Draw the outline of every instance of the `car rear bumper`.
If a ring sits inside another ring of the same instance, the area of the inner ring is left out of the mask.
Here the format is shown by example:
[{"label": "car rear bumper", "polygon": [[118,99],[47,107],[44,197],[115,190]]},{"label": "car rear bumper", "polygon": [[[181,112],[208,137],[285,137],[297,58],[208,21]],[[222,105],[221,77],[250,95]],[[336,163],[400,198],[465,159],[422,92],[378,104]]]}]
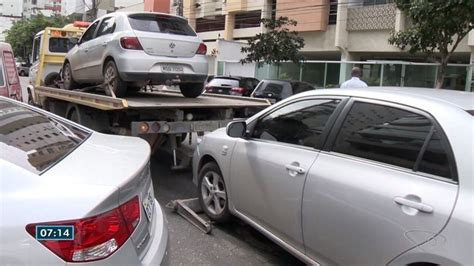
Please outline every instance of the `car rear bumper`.
[{"label": "car rear bumper", "polygon": [[[146,54],[144,51],[126,51],[113,56],[119,72],[125,81],[137,81],[150,80],[158,82],[174,79],[178,76],[184,82],[203,82],[207,79],[208,73],[208,61],[205,55],[196,55],[192,57],[176,57],[154,56]],[[163,71],[163,66],[175,66],[181,68],[182,71],[178,72]]]},{"label": "car rear bumper", "polygon": [[167,222],[166,218],[159,204],[155,198],[155,209],[156,221],[153,228],[152,233],[153,240],[146,254],[143,258],[141,262],[142,266],[161,265],[162,263],[167,261],[168,255],[168,246],[169,239],[168,235]]},{"label": "car rear bumper", "polygon": [[149,81],[153,84],[165,84],[170,85],[182,83],[204,83],[207,78],[207,74],[203,75],[199,74],[177,74],[165,73],[135,72],[121,72],[120,74],[122,79],[128,82]]}]

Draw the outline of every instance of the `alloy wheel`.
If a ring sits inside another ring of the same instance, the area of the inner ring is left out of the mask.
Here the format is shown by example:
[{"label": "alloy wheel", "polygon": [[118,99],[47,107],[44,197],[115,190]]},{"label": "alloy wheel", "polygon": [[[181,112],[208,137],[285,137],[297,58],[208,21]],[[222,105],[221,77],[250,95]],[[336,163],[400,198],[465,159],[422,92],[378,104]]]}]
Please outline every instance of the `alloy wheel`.
[{"label": "alloy wheel", "polygon": [[117,77],[114,65],[109,63],[104,74],[104,88],[107,94],[108,93],[111,91],[115,93],[117,84],[116,85]]},{"label": "alloy wheel", "polygon": [[201,192],[204,205],[211,214],[215,215],[219,215],[225,211],[226,206],[227,196],[223,179],[220,175],[213,171],[208,171],[204,176],[201,182]]}]

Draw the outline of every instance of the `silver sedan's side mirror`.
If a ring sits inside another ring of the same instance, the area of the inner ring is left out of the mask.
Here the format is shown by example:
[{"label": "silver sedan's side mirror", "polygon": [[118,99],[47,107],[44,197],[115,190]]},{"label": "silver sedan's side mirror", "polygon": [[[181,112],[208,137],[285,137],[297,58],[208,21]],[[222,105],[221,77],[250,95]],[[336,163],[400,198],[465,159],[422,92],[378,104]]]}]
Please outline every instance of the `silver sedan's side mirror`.
[{"label": "silver sedan's side mirror", "polygon": [[241,138],[245,136],[247,128],[246,123],[245,121],[232,121],[227,125],[226,132],[228,136],[236,138]]}]

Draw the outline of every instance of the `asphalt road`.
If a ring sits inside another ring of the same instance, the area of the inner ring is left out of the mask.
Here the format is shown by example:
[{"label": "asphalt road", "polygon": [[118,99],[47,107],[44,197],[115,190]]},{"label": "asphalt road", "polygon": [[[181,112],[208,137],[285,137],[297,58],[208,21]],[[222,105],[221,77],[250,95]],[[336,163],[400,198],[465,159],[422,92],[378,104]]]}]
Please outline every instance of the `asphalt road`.
[{"label": "asphalt road", "polygon": [[[169,242],[169,259],[170,265],[304,265],[304,264],[251,227],[236,219],[224,224],[214,225],[213,231],[209,234],[204,234],[179,215],[164,207],[171,200],[197,197],[197,191],[192,182],[192,175],[190,170],[176,172],[171,170],[172,158],[169,153],[161,151],[152,157],[151,162],[152,175],[156,197],[163,209],[167,217],[170,241]],[[23,95],[27,95],[26,88],[28,84],[28,77],[20,77]]]},{"label": "asphalt road", "polygon": [[[170,265],[296,265],[304,264],[254,229],[235,218],[230,223],[214,225],[213,231],[207,236],[181,217],[164,207],[164,211],[167,216],[170,235]],[[162,207],[171,200],[197,197],[197,191],[192,182],[192,175],[190,171],[173,172],[169,169],[172,163],[170,154],[159,152],[152,157],[152,175],[157,198]]]}]

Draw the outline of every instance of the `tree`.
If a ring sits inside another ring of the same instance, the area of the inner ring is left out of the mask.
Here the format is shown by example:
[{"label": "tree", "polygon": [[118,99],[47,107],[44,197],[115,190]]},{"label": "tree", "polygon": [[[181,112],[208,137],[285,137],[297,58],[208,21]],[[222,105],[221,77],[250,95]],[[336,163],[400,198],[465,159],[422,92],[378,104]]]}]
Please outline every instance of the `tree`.
[{"label": "tree", "polygon": [[435,1],[427,0],[395,0],[396,5],[400,10],[404,11],[407,17],[411,20],[412,24],[408,29],[399,32],[393,33],[389,39],[389,43],[402,49],[409,48],[409,52],[414,53],[419,51],[438,57],[440,65],[437,72],[436,88],[441,88],[444,80],[448,62],[450,57],[464,37],[474,28],[474,0],[439,0]]},{"label": "tree", "polygon": [[246,57],[240,60],[242,64],[245,63],[256,62],[259,67],[265,64],[279,64],[284,61],[292,61],[296,64],[305,59],[298,51],[304,47],[304,39],[298,36],[297,31],[291,31],[287,28],[290,26],[296,26],[297,22],[286,17],[280,17],[276,20],[268,19],[261,19],[261,22],[268,31],[263,33],[260,33],[248,40],[248,45],[241,48],[241,53],[246,53]]},{"label": "tree", "polygon": [[45,16],[41,14],[41,13],[29,19],[21,20],[13,23],[12,27],[8,30],[5,31],[6,35],[6,42],[10,43],[12,47],[14,54],[18,57],[20,57],[24,60],[28,60],[28,55],[32,49],[32,45],[35,34],[43,30],[47,27],[62,27],[72,21],[69,17],[64,17],[58,16],[50,18]]}]

